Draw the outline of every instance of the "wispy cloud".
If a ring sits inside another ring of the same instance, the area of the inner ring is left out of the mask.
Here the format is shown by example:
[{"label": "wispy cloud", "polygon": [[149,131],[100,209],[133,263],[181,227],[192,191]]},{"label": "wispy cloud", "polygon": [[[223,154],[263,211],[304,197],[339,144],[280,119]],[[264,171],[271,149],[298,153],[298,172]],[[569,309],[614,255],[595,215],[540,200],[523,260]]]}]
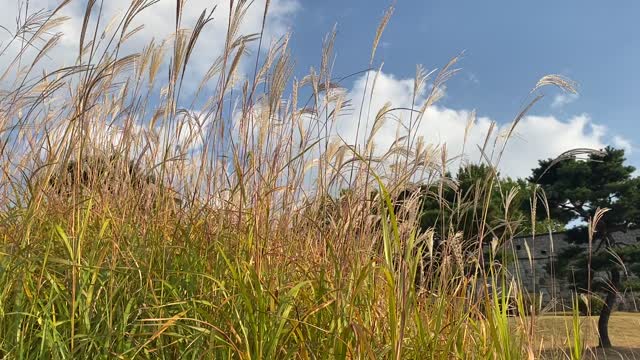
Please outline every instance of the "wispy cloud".
[{"label": "wispy cloud", "polygon": [[551,104],[551,108],[557,110],[561,109],[567,105],[579,99],[579,95],[578,94],[568,93],[560,93],[562,94],[557,94],[553,99],[552,103]]}]

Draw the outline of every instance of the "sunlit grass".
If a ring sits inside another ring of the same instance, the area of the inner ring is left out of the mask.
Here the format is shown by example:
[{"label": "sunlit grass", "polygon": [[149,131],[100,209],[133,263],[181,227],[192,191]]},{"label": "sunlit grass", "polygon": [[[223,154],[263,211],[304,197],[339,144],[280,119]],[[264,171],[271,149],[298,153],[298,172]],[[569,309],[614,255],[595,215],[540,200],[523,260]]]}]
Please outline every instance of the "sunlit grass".
[{"label": "sunlit grass", "polygon": [[[57,42],[55,32],[61,21],[50,11],[26,20],[13,40],[28,46],[45,43],[30,58],[27,51],[2,70],[0,101],[0,205],[0,358],[208,358],[223,359],[324,358],[509,359],[530,358],[538,352],[528,316],[508,317],[512,301],[524,315],[524,295],[496,262],[484,262],[486,243],[499,252],[514,232],[495,237],[485,222],[489,194],[496,190],[493,170],[473,194],[458,194],[452,203],[438,197],[444,187],[456,187],[447,175],[452,157],[444,147],[429,147],[415,132],[425,110],[434,104],[445,81],[455,73],[455,58],[434,75],[417,68],[415,91],[431,86],[431,94],[404,119],[392,104],[363,113],[358,121],[370,131],[363,143],[347,144],[330,131],[351,100],[330,73],[333,35],[327,37],[318,68],[299,81],[292,79],[292,62],[286,37],[260,53],[254,77],[239,81],[239,63],[260,37],[238,35],[246,1],[229,14],[228,45],[202,81],[199,106],[181,108],[180,89],[195,44],[208,19],[205,13],[191,31],[178,30],[170,42],[150,44],[138,54],[120,54],[120,46],[127,41],[132,19],[142,14],[147,2],[134,0],[124,19],[103,36],[89,30],[95,19],[88,16],[78,39],[82,54],[73,66],[42,74],[35,70]],[[439,233],[418,227],[418,199],[407,200],[397,212],[394,199],[401,190],[419,182],[431,184],[441,209],[456,211],[476,205],[474,238],[462,238],[465,231],[452,221]],[[403,121],[407,127],[390,149],[374,150],[375,131],[386,121]],[[375,34],[370,62],[391,14],[389,9]],[[561,77],[544,77],[536,87],[551,84],[572,89]],[[506,139],[530,106],[526,106],[513,122]],[[511,190],[503,190],[503,206],[508,209]],[[516,229],[517,222],[505,215],[504,224]],[[370,86],[375,86],[375,73],[371,73]],[[104,129],[118,128],[117,136]]]},{"label": "sunlit grass", "polygon": [[[546,315],[540,316],[537,320],[537,336],[544,341],[544,348],[560,347],[567,344],[566,340],[573,341],[572,337],[568,335],[565,325],[571,330],[573,327],[571,315]],[[623,348],[640,348],[640,339],[635,335],[640,333],[640,314],[628,312],[614,312],[611,317],[610,330],[612,338],[616,345]],[[582,335],[586,347],[596,347],[598,344],[597,327],[597,316],[593,316],[589,317],[581,316],[579,320]],[[572,329],[569,334],[573,333]]]},{"label": "sunlit grass", "polygon": [[[536,339],[542,344],[542,348],[550,357],[563,355],[568,356],[574,340],[573,320],[571,315],[545,315],[537,318]],[[614,349],[606,350],[606,357],[620,358],[621,353],[624,358],[637,358],[640,344],[637,334],[640,334],[640,314],[627,312],[614,312],[611,317],[609,325],[612,341],[616,345]],[[583,355],[587,357],[597,355],[605,358],[605,354],[602,349],[596,349],[598,344],[597,324],[598,316],[580,316],[578,320],[580,335],[584,343]]]}]

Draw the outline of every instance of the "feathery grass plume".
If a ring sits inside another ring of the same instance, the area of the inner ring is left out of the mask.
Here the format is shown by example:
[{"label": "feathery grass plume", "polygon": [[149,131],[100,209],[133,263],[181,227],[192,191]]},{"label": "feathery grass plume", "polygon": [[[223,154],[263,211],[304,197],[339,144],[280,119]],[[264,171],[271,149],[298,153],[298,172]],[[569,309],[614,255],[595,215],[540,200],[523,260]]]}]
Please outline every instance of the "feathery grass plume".
[{"label": "feathery grass plume", "polygon": [[540,178],[545,175],[547,171],[560,162],[570,159],[576,158],[581,155],[594,156],[603,156],[604,152],[601,150],[585,148],[575,148],[577,149],[572,149],[564,152],[551,161],[548,167],[543,172],[539,177]]},{"label": "feathery grass plume", "polygon": [[532,94],[542,87],[552,85],[556,86],[565,91],[575,94],[577,93],[576,86],[577,88],[577,83],[572,80],[560,75],[555,74],[551,74],[542,77],[537,83],[535,87],[531,91]]},{"label": "feathery grass plume", "polygon": [[385,12],[377,28],[373,43],[372,48],[370,59],[370,65],[372,65],[375,58],[375,54],[380,40],[385,29],[389,21],[393,14],[395,8],[392,4]]}]

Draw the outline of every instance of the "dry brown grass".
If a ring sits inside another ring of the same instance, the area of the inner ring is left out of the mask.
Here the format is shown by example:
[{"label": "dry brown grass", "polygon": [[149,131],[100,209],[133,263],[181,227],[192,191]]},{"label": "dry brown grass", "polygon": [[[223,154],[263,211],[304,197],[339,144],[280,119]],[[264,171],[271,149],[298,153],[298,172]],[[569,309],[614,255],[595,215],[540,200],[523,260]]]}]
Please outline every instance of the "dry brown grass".
[{"label": "dry brown grass", "polygon": [[[588,350],[586,351],[588,358],[607,359],[640,359],[640,313],[620,312],[614,312],[611,317],[609,325],[609,331],[614,348],[605,351],[596,348],[598,343],[597,328],[597,317],[580,317],[582,332]],[[572,316],[541,316],[536,319],[536,333],[545,355],[549,358],[557,358],[562,355],[570,340]]]}]

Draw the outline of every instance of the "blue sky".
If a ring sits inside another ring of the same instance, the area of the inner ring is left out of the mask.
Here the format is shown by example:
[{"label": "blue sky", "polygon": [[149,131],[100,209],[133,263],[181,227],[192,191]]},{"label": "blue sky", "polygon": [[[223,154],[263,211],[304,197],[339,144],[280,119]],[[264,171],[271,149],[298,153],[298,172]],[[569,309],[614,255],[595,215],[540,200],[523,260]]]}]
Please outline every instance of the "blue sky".
[{"label": "blue sky", "polygon": [[[448,82],[442,100],[427,112],[418,130],[428,143],[445,144],[454,157],[463,148],[465,127],[472,109],[477,110],[478,118],[469,136],[467,151],[482,143],[491,123],[495,121],[502,132],[531,97],[529,91],[540,77],[547,74],[560,74],[579,82],[579,96],[567,95],[555,87],[541,90],[547,96],[521,121],[500,165],[500,171],[511,176],[527,176],[538,159],[557,156],[564,151],[578,147],[599,148],[609,144],[626,148],[631,164],[640,168],[640,134],[636,131],[640,113],[640,72],[636,68],[640,63],[640,1],[630,0],[607,3],[593,0],[484,1],[470,0],[398,0],[377,52],[374,67],[384,65],[369,105],[374,113],[388,101],[395,107],[409,107],[416,65],[421,64],[429,70],[443,66],[448,60],[464,51],[464,56],[458,66],[462,71]],[[322,38],[337,24],[336,57],[333,72],[336,77],[367,69],[376,27],[391,2],[378,0],[271,0],[270,15],[265,31],[266,44],[290,31],[292,52],[296,63],[295,75],[301,79],[311,67],[320,65]],[[188,0],[182,18],[184,27],[193,26],[203,9],[218,4],[215,19],[202,34],[191,61],[185,84],[193,89],[223,48],[229,0]],[[120,55],[139,51],[153,39],[169,39],[174,28],[166,23],[175,16],[175,0],[161,0],[146,10],[134,26],[143,24],[145,28],[129,39]],[[47,60],[52,67],[73,63],[77,51],[78,37],[87,0],[72,0],[61,14],[70,17],[60,28],[64,35]],[[259,32],[265,0],[254,0],[240,32],[246,34]],[[347,95],[358,107],[365,91],[369,94],[371,88],[365,88],[365,75],[361,74],[344,83]],[[334,129],[347,141],[354,142],[356,118],[346,116]],[[386,124],[375,137],[377,149],[382,149],[394,141],[397,125]],[[105,20],[123,13],[131,0],[110,0],[103,3]],[[13,0],[3,0],[10,5],[0,15],[0,24],[14,24],[18,7]],[[30,9],[51,8],[60,0],[30,0]],[[250,59],[241,64],[240,75],[252,75],[254,62]],[[477,151],[467,155],[472,162],[480,157]],[[2,65],[9,57],[0,58]]]},{"label": "blue sky", "polygon": [[[541,76],[551,73],[566,75],[579,83],[579,97],[561,106],[562,100],[553,105],[554,98],[561,93],[553,89],[545,89],[546,99],[533,109],[532,114],[553,116],[565,121],[572,116],[586,113],[595,123],[608,127],[603,141],[611,143],[616,135],[626,138],[633,146],[629,159],[634,166],[640,165],[640,149],[636,149],[640,136],[636,125],[640,118],[640,11],[640,1],[607,2],[587,0],[556,1],[552,0],[530,1],[450,1],[398,0],[394,14],[385,32],[376,64],[384,60],[384,71],[402,78],[413,77],[417,62],[429,69],[442,66],[451,57],[466,51],[460,66],[463,71],[448,83],[447,95],[440,104],[453,108],[475,108],[480,116],[487,116],[501,123],[510,121],[526,100],[528,92]],[[322,37],[336,23],[338,28],[335,75],[347,74],[367,67],[372,40],[377,25],[389,2],[366,0],[303,1],[295,17],[293,28],[293,47],[300,75],[307,71],[309,64],[318,64]]]}]

